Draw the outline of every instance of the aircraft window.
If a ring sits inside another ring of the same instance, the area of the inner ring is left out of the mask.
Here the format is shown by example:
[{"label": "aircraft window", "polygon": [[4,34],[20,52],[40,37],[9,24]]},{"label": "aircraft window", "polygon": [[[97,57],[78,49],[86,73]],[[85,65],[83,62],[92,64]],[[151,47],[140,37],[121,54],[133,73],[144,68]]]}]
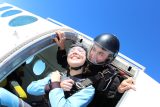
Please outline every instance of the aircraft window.
[{"label": "aircraft window", "polygon": [[5,7],[1,7],[0,10],[1,11],[6,10],[12,8],[11,6],[3,6]]},{"label": "aircraft window", "polygon": [[6,17],[14,15],[22,12],[23,11],[17,10],[10,10],[5,12],[0,16],[2,17]]},{"label": "aircraft window", "polygon": [[23,16],[19,16],[13,19],[9,22],[9,25],[13,27],[21,26],[25,25],[30,24],[38,20],[37,18],[32,16],[25,15]]},{"label": "aircraft window", "polygon": [[26,64],[28,64],[32,62],[34,58],[34,56],[29,57],[26,61]]},{"label": "aircraft window", "polygon": [[40,75],[44,72],[46,67],[45,63],[41,60],[37,60],[34,65],[33,67],[33,71],[35,75]]}]

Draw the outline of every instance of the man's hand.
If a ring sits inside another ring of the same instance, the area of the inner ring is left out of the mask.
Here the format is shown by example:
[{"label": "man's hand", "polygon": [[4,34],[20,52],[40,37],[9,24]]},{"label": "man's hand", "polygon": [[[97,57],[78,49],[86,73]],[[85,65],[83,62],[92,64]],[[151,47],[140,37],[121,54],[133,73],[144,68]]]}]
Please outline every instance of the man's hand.
[{"label": "man's hand", "polygon": [[63,32],[57,31],[59,32],[56,32],[57,37],[55,38],[54,39],[57,44],[60,48],[62,50],[66,49],[65,48],[65,42],[66,38]]},{"label": "man's hand", "polygon": [[123,93],[127,90],[131,89],[136,90],[134,84],[135,86],[135,80],[131,77],[130,77],[126,79],[121,82],[121,83],[118,87],[118,91],[119,93]]},{"label": "man's hand", "polygon": [[63,90],[66,91],[70,91],[72,89],[74,82],[72,79],[67,79],[62,81],[61,81],[60,85]]}]

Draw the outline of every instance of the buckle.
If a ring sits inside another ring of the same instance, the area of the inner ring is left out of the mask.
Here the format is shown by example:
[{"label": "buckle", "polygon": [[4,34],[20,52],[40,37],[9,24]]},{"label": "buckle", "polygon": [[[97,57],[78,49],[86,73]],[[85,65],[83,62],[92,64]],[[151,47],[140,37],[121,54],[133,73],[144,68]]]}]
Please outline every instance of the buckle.
[{"label": "buckle", "polygon": [[104,78],[104,74],[102,72],[98,72],[99,75],[100,73],[100,77],[103,78]]},{"label": "buckle", "polygon": [[84,84],[83,86],[81,82],[76,82],[75,84],[77,88],[77,89],[81,89],[85,88]]}]

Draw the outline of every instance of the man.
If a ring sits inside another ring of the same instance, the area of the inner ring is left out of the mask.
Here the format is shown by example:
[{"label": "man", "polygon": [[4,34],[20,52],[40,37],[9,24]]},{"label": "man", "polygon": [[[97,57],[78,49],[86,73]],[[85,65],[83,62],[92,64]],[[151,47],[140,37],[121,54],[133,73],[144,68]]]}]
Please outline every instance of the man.
[{"label": "man", "polygon": [[[131,78],[130,78],[123,80],[124,79],[120,76],[119,75],[115,68],[111,65],[111,63],[115,58],[117,55],[119,51],[119,46],[120,44],[118,38],[111,34],[103,34],[98,36],[94,39],[94,43],[88,54],[88,60],[87,67],[85,67],[89,69],[86,70],[87,74],[85,74],[87,78],[89,78],[90,81],[84,82],[85,84],[92,83],[94,86],[96,90],[95,96],[89,107],[114,107],[121,96],[126,90],[133,89],[135,90],[134,84],[134,80]],[[65,42],[65,36],[63,32],[56,32],[57,36],[57,38],[55,38],[55,40],[59,47],[58,50],[57,55],[57,59],[58,63],[62,65],[62,67],[66,68],[67,67],[66,58],[66,54],[64,42]],[[61,87],[67,91],[69,91],[72,87],[71,80],[68,80],[61,83]],[[80,68],[76,68],[74,69],[78,69]]]}]

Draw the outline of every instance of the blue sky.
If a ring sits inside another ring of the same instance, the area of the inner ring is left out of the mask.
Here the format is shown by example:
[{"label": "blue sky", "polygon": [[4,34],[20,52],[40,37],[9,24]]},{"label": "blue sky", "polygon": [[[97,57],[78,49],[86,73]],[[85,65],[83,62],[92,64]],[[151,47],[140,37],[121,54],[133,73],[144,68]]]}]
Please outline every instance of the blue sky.
[{"label": "blue sky", "polygon": [[49,17],[67,25],[79,31],[92,37],[94,37],[99,34],[107,32],[115,34],[120,40],[121,44],[120,52],[130,58],[137,62],[146,67],[146,71],[145,72],[153,78],[160,83],[160,57],[159,59],[160,51],[160,11],[159,13],[160,7],[160,1],[158,0],[130,0],[1,0],[0,3],[5,2],[9,3],[24,9],[42,17],[45,18]]}]

